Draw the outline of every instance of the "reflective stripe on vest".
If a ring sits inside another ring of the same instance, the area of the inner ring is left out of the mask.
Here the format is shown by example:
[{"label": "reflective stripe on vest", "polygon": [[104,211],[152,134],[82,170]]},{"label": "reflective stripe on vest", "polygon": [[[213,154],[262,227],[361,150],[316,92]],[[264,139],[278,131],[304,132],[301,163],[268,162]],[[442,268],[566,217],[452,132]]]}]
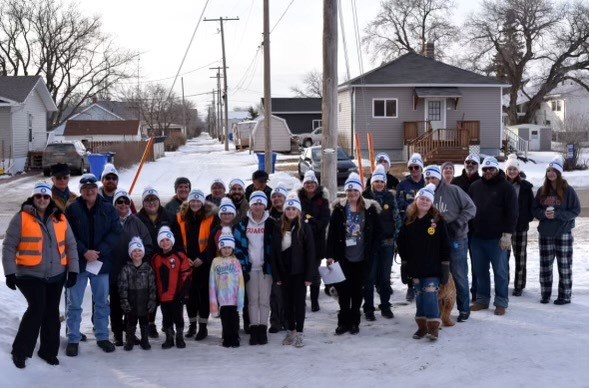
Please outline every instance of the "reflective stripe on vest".
[{"label": "reflective stripe on vest", "polygon": [[[36,266],[41,263],[43,251],[43,233],[37,219],[27,212],[21,212],[21,237],[20,242],[17,248],[16,257],[16,264],[24,266]],[[67,230],[67,222],[62,214],[59,220],[52,216],[52,222],[57,240],[57,248],[60,255],[60,261],[63,266],[67,266],[67,258],[65,250]]]},{"label": "reflective stripe on vest", "polygon": [[[209,216],[202,220],[199,229],[199,234],[198,241],[200,253],[203,254],[207,248],[210,235],[211,231],[212,224],[214,220],[214,216]],[[187,243],[186,226],[186,222],[178,212],[177,217],[177,221],[179,225],[182,237],[184,248],[187,253],[187,249],[188,251]]]}]

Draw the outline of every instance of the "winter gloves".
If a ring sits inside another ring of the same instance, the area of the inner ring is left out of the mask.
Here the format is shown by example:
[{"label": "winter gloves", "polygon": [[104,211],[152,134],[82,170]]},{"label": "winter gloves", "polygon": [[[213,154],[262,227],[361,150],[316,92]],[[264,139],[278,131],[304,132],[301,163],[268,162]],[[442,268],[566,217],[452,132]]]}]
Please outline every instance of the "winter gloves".
[{"label": "winter gloves", "polygon": [[6,284],[10,289],[15,290],[16,290],[16,274],[6,275]]},{"label": "winter gloves", "polygon": [[401,268],[401,280],[403,284],[408,284],[409,282],[409,278],[407,272],[407,263],[406,261],[402,261]]},{"label": "winter gloves", "polygon": [[451,238],[457,236],[460,231],[464,228],[464,224],[461,224],[459,221],[455,220],[454,221],[447,223],[447,229],[448,233]]},{"label": "winter gloves", "polygon": [[76,284],[77,280],[77,273],[73,272],[68,272],[67,281],[66,279],[65,286],[66,288],[70,288],[74,286]]},{"label": "winter gloves", "polygon": [[512,234],[510,233],[503,233],[499,243],[501,249],[504,250],[509,250],[511,247],[511,240]]},{"label": "winter gloves", "polygon": [[450,271],[449,266],[449,261],[443,261],[442,264],[441,268],[442,270],[441,278],[440,279],[441,285],[445,285],[448,283]]}]

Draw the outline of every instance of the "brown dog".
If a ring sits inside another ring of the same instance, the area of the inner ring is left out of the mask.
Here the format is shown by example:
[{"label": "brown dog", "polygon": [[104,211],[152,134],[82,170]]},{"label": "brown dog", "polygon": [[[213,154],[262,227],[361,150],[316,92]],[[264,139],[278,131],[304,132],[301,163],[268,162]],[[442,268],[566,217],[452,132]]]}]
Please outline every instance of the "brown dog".
[{"label": "brown dog", "polygon": [[449,279],[446,285],[441,285],[438,291],[438,300],[441,316],[443,326],[454,326],[455,324],[451,317],[451,313],[454,307],[456,298],[456,291],[455,284],[453,280],[451,273]]}]

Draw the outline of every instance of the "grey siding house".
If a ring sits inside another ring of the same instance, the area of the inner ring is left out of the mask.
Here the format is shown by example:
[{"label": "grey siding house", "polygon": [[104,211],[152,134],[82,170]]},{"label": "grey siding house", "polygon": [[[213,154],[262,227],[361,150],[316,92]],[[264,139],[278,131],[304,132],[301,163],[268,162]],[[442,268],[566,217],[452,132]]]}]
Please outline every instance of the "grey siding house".
[{"label": "grey siding house", "polygon": [[41,76],[0,76],[0,169],[5,173],[15,173],[24,170],[29,151],[41,151],[45,148],[47,141],[47,114],[58,110]]},{"label": "grey siding house", "polygon": [[[285,119],[292,134],[296,134],[309,133],[321,126],[322,118],[322,98],[272,98],[272,114]],[[263,105],[263,97],[262,102]]]},{"label": "grey siding house", "polygon": [[[422,152],[425,159],[445,158],[459,153],[478,152],[497,155],[501,146],[502,132],[502,89],[510,86],[492,78],[459,68],[416,53],[409,53],[338,86],[338,120],[339,144],[350,152],[355,148],[355,135],[359,134],[362,148],[367,149],[366,133],[371,133],[374,139],[375,151],[387,151],[393,159],[399,161],[407,160],[408,152]],[[426,149],[417,143],[424,140],[429,135],[436,150]],[[452,149],[452,139],[458,148]]]}]

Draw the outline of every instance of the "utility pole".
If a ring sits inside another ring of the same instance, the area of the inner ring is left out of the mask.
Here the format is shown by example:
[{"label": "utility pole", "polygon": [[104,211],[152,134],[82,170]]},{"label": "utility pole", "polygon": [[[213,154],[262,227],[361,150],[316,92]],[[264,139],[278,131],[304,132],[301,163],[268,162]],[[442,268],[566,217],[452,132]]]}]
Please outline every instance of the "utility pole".
[{"label": "utility pole", "polygon": [[333,201],[337,195],[337,182],[336,178],[337,166],[337,138],[338,134],[337,125],[337,43],[338,39],[337,30],[337,4],[338,0],[323,0],[323,75],[322,122],[323,127],[322,142],[322,149],[321,182],[329,191],[330,201]]},{"label": "utility pole", "polygon": [[222,95],[221,84],[220,80],[221,76],[220,75],[220,71],[221,67],[212,67],[211,70],[217,70],[216,76],[210,78],[217,78],[217,105],[216,109],[217,119],[217,136],[218,140],[221,140],[221,135],[223,132],[223,104],[224,102],[221,97]]},{"label": "utility pole", "polygon": [[211,117],[214,117],[214,126],[211,125],[210,129],[212,133],[212,137],[216,137],[217,129],[217,112],[215,98],[215,88],[214,90],[213,88],[212,93],[213,98],[211,107],[210,112]]},{"label": "utility pole", "polygon": [[272,154],[271,131],[270,132],[272,115],[271,94],[271,78],[270,55],[270,41],[269,37],[270,33],[269,12],[269,0],[264,0],[263,7],[264,7],[263,34],[264,66],[264,126],[265,148],[265,162],[264,169],[269,175],[272,171]]},{"label": "utility pole", "polygon": [[228,101],[227,72],[226,59],[225,48],[224,33],[223,22],[226,21],[239,20],[239,17],[233,18],[225,18],[221,17],[217,19],[209,19],[205,18],[204,21],[220,21],[220,27],[222,46],[222,56],[223,66],[224,76],[223,74],[224,82],[224,89],[222,97],[225,105],[224,115],[225,119],[224,141],[225,151],[229,151],[228,138]]},{"label": "utility pole", "polygon": [[182,104],[182,110],[183,124],[186,137],[188,135],[187,126],[186,110],[184,88],[183,76],[181,79]]}]

